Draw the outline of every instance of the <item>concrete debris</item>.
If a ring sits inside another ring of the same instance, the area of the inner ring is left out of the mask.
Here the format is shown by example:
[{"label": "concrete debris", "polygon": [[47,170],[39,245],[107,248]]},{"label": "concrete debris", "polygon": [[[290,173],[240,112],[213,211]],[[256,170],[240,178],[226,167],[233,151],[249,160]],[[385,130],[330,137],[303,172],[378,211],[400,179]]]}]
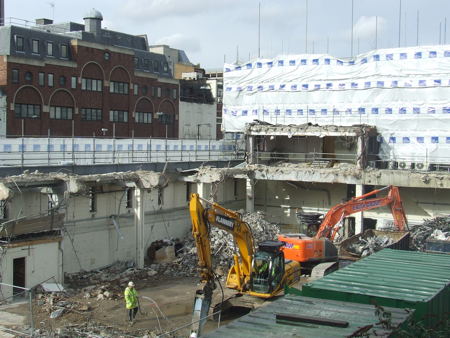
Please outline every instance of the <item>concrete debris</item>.
[{"label": "concrete debris", "polygon": [[[42,329],[38,329],[34,331],[33,337],[37,337],[41,338],[48,337],[58,338],[77,337],[93,338],[132,337],[136,335],[130,335],[130,333],[113,327],[114,326],[106,326],[94,321],[91,321],[80,324],[73,324],[65,325],[64,328],[59,328],[49,331]],[[156,332],[153,332],[146,329],[137,329],[134,333],[141,337],[157,337]]]},{"label": "concrete debris", "polygon": [[450,217],[437,217],[432,219],[427,219],[421,224],[416,226],[411,229],[411,235],[412,239],[411,243],[411,247],[413,250],[424,251],[425,249],[426,242],[428,239],[449,240],[450,236]]},{"label": "concrete debris", "polygon": [[[198,262],[195,243],[190,235],[183,243],[183,247],[177,251],[177,258],[171,263],[159,264],[159,269],[166,275],[175,277],[188,276],[198,276],[197,266]],[[233,254],[236,250],[232,235],[215,227],[211,227],[210,231],[211,247],[212,254],[214,258],[214,264],[217,274],[222,277],[226,276],[228,269],[233,263]],[[251,228],[255,244],[255,246],[260,242],[270,239],[275,239],[279,231],[279,225],[266,221],[263,212],[259,211],[254,213],[247,213],[243,214],[242,218]],[[152,264],[151,269],[157,269]]]},{"label": "concrete debris", "polygon": [[320,137],[332,135],[347,136],[358,136],[365,133],[372,134],[376,134],[376,128],[372,126],[364,125],[347,126],[327,125],[322,125],[320,126],[316,124],[308,123],[297,125],[272,125],[262,121],[257,121],[246,125],[245,134],[256,135],[286,135],[295,136],[312,135]]},{"label": "concrete debris", "polygon": [[450,241],[450,231],[444,232],[438,229],[437,229],[435,230],[434,230],[432,234],[431,234],[429,238],[432,239],[446,241]]},{"label": "concrete debris", "polygon": [[374,236],[365,238],[359,237],[358,241],[350,245],[347,249],[350,252],[362,257],[365,257],[374,253],[396,242],[391,238],[387,236]]},{"label": "concrete debris", "polygon": [[67,192],[71,194],[86,194],[91,185],[100,184],[119,184],[134,183],[139,187],[146,189],[150,189],[158,187],[165,187],[168,182],[168,176],[162,173],[138,170],[139,171],[117,172],[113,172],[105,174],[87,175],[81,175],[62,173],[42,173],[38,172],[30,173],[26,171],[21,175],[12,176],[8,176],[0,179],[0,199],[5,199],[10,197],[11,193],[19,187],[26,186],[43,186],[58,183],[65,184]]},{"label": "concrete debris", "polygon": [[54,311],[50,314],[50,318],[53,319],[59,318],[62,315],[65,310],[64,308],[59,308],[61,309],[58,309]]}]

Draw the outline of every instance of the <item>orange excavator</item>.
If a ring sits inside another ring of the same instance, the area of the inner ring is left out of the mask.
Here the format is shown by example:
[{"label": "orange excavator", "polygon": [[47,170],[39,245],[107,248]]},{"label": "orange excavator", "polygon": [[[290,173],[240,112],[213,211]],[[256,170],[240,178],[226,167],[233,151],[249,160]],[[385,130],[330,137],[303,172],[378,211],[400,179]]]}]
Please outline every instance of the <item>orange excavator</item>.
[{"label": "orange excavator", "polygon": [[[398,187],[393,186],[389,186],[375,190],[358,197],[355,197],[348,201],[337,205],[331,208],[325,216],[317,233],[314,237],[308,237],[302,234],[288,234],[278,235],[278,240],[284,242],[285,246],[282,248],[286,259],[297,261],[302,263],[302,267],[309,265],[311,267],[323,262],[337,261],[338,257],[337,249],[332,242],[341,227],[344,218],[352,214],[385,206],[389,206],[394,219],[394,223],[398,230],[403,231],[408,228],[407,221]],[[388,191],[387,195],[383,197],[367,198],[384,191]]]}]

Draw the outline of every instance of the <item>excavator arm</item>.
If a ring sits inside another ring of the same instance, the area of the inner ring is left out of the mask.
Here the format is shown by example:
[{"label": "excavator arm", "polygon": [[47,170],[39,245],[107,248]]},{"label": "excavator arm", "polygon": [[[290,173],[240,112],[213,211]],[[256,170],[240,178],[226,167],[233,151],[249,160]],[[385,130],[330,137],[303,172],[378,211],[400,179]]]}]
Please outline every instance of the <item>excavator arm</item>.
[{"label": "excavator arm", "polygon": [[208,313],[209,308],[211,304],[213,291],[215,286],[210,237],[210,226],[214,226],[227,232],[233,235],[234,240],[238,248],[239,253],[233,256],[234,264],[229,270],[226,283],[227,287],[235,289],[241,292],[247,289],[250,283],[251,267],[252,259],[254,252],[254,246],[252,234],[250,228],[247,223],[243,222],[239,213],[229,210],[215,203],[203,200],[204,203],[209,205],[208,209],[202,205],[202,200],[198,194],[192,194],[190,199],[189,208],[192,225],[192,234],[196,244],[198,260],[198,265],[203,288],[197,291],[195,296],[191,334],[200,335]]},{"label": "excavator arm", "polygon": [[224,208],[216,203],[212,203],[205,200],[202,201],[210,205],[207,209],[203,207],[201,199],[198,194],[192,194],[190,201],[190,212],[192,224],[192,233],[196,244],[201,278],[205,282],[213,278],[212,263],[212,259],[209,234],[209,226],[214,226],[227,232],[232,235],[238,249],[238,254],[233,255],[234,264],[229,271],[226,286],[243,292],[248,285],[250,279],[252,258],[254,253],[254,246],[253,239],[250,227],[241,218],[240,214],[231,210]]},{"label": "excavator arm", "polygon": [[[338,224],[346,217],[352,214],[377,208],[384,206],[389,206],[394,219],[395,226],[401,231],[405,230],[407,227],[407,220],[398,188],[394,186],[388,186],[383,188],[375,190],[361,196],[355,197],[347,202],[339,204],[330,209],[326,215],[315,237],[317,239],[324,237],[333,240],[339,230]],[[377,194],[388,189],[388,196],[377,198],[368,199],[366,198]]]}]

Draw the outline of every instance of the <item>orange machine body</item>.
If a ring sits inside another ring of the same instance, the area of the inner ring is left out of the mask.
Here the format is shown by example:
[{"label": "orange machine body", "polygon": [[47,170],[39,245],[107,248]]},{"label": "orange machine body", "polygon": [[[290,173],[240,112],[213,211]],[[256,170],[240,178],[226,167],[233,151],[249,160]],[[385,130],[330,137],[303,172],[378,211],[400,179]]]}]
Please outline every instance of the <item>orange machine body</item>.
[{"label": "orange machine body", "polygon": [[[340,228],[343,219],[352,214],[385,206],[389,207],[393,216],[394,223],[398,230],[403,231],[408,227],[406,218],[398,188],[393,186],[388,186],[381,189],[375,190],[361,196],[355,197],[346,202],[338,204],[332,207],[325,216],[317,233],[313,238],[300,234],[286,234],[278,235],[278,239],[286,244],[283,248],[285,258],[300,262],[315,262],[337,260],[338,256],[337,249],[332,242]],[[375,195],[383,190],[388,190],[387,196],[383,197],[367,198]]]}]

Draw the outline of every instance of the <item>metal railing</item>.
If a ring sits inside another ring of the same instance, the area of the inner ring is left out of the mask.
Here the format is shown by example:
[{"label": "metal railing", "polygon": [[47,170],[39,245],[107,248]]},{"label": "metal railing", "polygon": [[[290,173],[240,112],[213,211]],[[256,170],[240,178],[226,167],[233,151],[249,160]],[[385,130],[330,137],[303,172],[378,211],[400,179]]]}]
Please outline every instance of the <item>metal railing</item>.
[{"label": "metal railing", "polygon": [[149,139],[73,138],[27,138],[13,138],[0,139],[0,167],[18,166],[23,167],[44,165],[48,166],[71,165],[112,164],[150,163],[181,162],[244,160],[243,144],[238,141],[192,140]]},{"label": "metal railing", "polygon": [[269,164],[275,162],[279,161],[283,161],[293,163],[306,163],[321,162],[328,163],[332,161],[356,164],[357,157],[356,154],[330,153],[308,152],[303,153],[283,152],[256,152],[256,157],[257,163],[266,162]]}]

